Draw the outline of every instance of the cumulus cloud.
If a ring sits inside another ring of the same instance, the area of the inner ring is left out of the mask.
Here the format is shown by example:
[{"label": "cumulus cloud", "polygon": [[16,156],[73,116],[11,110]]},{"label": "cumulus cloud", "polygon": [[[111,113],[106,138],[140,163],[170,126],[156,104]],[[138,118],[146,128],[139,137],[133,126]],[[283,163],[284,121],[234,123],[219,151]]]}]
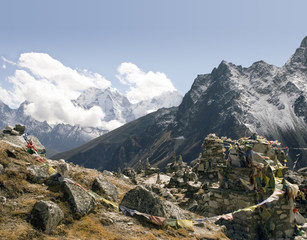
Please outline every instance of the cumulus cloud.
[{"label": "cumulus cloud", "polygon": [[[6,78],[10,83],[11,89],[5,89],[0,86],[0,100],[7,104],[12,108],[17,108],[24,101],[28,102],[25,108],[25,113],[31,116],[38,121],[46,121],[50,124],[64,123],[75,125],[97,127],[102,127],[107,130],[112,130],[122,125],[124,123],[117,120],[105,122],[104,120],[105,114],[101,108],[97,106],[88,109],[84,109],[73,104],[73,100],[77,98],[83,91],[91,87],[102,89],[111,87],[111,82],[98,73],[93,73],[86,70],[79,70],[73,69],[64,65],[59,61],[44,53],[22,53],[17,62],[14,62],[2,57],[4,62],[2,66],[3,70],[7,65],[14,66],[15,70],[15,74]],[[121,83],[127,85],[129,88],[126,93],[127,98],[133,103],[151,99],[168,91],[176,91],[170,79],[163,73],[150,71],[145,72],[132,63],[122,63],[118,68],[118,74],[116,77],[120,79]]]},{"label": "cumulus cloud", "polygon": [[158,72],[151,72],[153,71],[145,72],[143,71],[133,63],[129,63],[125,62],[120,65],[117,70],[119,74],[117,76],[121,83],[130,86],[126,94],[127,98],[133,103],[137,103],[141,101],[151,99],[154,97],[158,96],[164,92],[169,91],[176,91],[176,90],[171,81],[164,73]]},{"label": "cumulus cloud", "polygon": [[6,69],[6,65],[4,63],[2,66],[2,69]]},{"label": "cumulus cloud", "polygon": [[90,87],[105,88],[111,86],[111,83],[99,74],[86,71],[78,71],[65,66],[60,62],[54,59],[47,54],[41,53],[25,53],[20,56],[18,63],[14,63],[18,68],[13,76],[9,76],[8,80],[12,83],[13,87],[10,91],[0,88],[1,100],[12,107],[18,107],[22,102],[27,101],[29,102],[25,109],[27,114],[40,121],[46,121],[51,124],[60,123],[65,123],[84,126],[103,126],[104,122],[102,120],[105,115],[100,107],[93,107],[89,110],[85,110],[79,107],[73,105],[72,100],[78,97],[82,91]]}]

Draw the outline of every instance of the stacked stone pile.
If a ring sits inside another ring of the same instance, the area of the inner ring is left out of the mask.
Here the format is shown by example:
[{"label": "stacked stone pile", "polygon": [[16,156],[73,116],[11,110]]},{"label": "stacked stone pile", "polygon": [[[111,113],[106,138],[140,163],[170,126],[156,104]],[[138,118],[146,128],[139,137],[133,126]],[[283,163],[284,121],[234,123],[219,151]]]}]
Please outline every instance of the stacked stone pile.
[{"label": "stacked stone pile", "polygon": [[147,157],[145,164],[145,175],[147,176],[157,173],[161,172],[160,171],[160,169],[158,168],[152,167],[149,162],[149,160]]},{"label": "stacked stone pile", "polygon": [[9,125],[8,124],[3,132],[6,133],[17,136],[20,135],[24,134],[25,130],[25,126],[20,124],[16,124],[15,127],[15,128]]},{"label": "stacked stone pile", "polygon": [[188,163],[183,162],[182,158],[180,155],[177,163],[175,158],[173,162],[167,166],[166,173],[171,174],[171,178],[168,186],[170,187],[183,188],[192,188],[193,190],[193,185],[199,185],[197,182],[197,175],[193,172],[191,167],[186,164]]},{"label": "stacked stone pile", "polygon": [[137,178],[137,174],[133,168],[124,168],[123,170],[123,174],[128,177],[130,178],[130,179],[133,183],[137,183],[136,176]]},{"label": "stacked stone pile", "polygon": [[[294,229],[294,217],[293,213],[295,196],[298,187],[287,182],[283,177],[288,168],[281,163],[286,163],[286,155],[280,147],[278,141],[269,141],[262,137],[255,135],[249,138],[242,138],[235,142],[229,152],[229,157],[227,161],[227,166],[219,166],[219,179],[220,187],[216,189],[210,189],[210,198],[208,212],[209,215],[216,215],[221,213],[221,209],[226,212],[232,211],[233,213],[233,222],[226,222],[222,220],[222,224],[226,225],[228,232],[228,236],[235,239],[256,239],[260,238],[267,239],[271,237],[275,237],[279,238],[292,236]],[[269,203],[264,205],[256,210],[248,207],[259,203],[271,196],[276,188],[284,190],[284,194],[274,198]],[[224,197],[226,193],[230,193],[228,197]],[[240,209],[234,211],[239,206]],[[245,208],[249,210],[241,210]]]},{"label": "stacked stone pile", "polygon": [[25,132],[25,126],[17,123],[15,127],[8,125],[4,130],[0,131],[0,140],[2,140],[16,147],[25,148],[26,144],[27,146],[27,142],[25,139],[26,134],[27,138],[31,140],[34,144],[39,153],[46,153],[46,149],[41,143],[38,138],[32,135],[28,135]]},{"label": "stacked stone pile", "polygon": [[[215,223],[226,226],[227,230],[227,236],[231,239],[289,239],[293,236],[294,230],[294,225],[293,201],[288,199],[285,197],[280,197],[282,198],[277,198],[269,204],[263,207],[253,211],[250,207],[242,210],[233,212],[233,221],[226,221],[222,219]],[[252,199],[252,195],[250,194],[244,196],[238,196],[243,201],[237,204],[244,205],[250,204],[248,198]],[[247,202],[245,203],[245,199]]]},{"label": "stacked stone pile", "polygon": [[203,145],[202,144],[203,150],[200,157],[199,163],[197,168],[197,172],[208,171],[215,169],[217,165],[224,164],[225,162],[225,156],[224,152],[223,141],[218,137],[214,134],[209,134],[205,139]]},{"label": "stacked stone pile", "polygon": [[176,173],[176,172],[185,170],[187,167],[187,163],[183,162],[181,154],[179,157],[178,161],[176,161],[176,155],[177,154],[173,153],[173,161],[170,163],[168,163],[165,169],[166,173],[172,175],[170,174]]},{"label": "stacked stone pile", "polygon": [[252,161],[257,162],[255,163],[262,164],[272,163],[275,165],[286,162],[287,157],[284,151],[278,147],[281,145],[278,141],[269,141],[261,136],[254,135],[249,138],[242,138],[235,142],[230,148],[228,161],[232,166],[237,167],[245,167],[249,164],[246,161],[247,152],[251,150],[252,157]]}]

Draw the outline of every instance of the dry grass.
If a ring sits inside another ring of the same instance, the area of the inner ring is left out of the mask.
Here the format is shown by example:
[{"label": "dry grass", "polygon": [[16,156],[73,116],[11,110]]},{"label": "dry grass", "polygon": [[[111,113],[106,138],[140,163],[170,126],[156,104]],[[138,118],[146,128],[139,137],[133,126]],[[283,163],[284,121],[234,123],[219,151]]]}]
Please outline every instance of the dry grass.
[{"label": "dry grass", "polygon": [[[31,164],[36,165],[40,164],[33,156],[27,153],[23,149],[15,148],[1,141],[0,148],[0,163],[5,167],[5,173],[0,175],[0,196],[4,196],[8,199],[5,206],[0,206],[0,240],[26,240],[31,239],[36,240],[84,240],[88,239],[125,240],[151,240],[161,239],[165,240],[186,239],[228,239],[219,231],[213,231],[209,229],[205,229],[205,233],[202,231],[194,233],[188,232],[183,229],[176,230],[169,227],[162,229],[148,222],[141,222],[135,218],[127,217],[113,209],[108,209],[99,203],[90,214],[78,220],[74,219],[68,202],[64,199],[63,192],[54,192],[47,190],[47,186],[40,184],[35,184],[27,181],[28,172],[26,167]],[[64,213],[64,218],[60,223],[53,233],[48,235],[40,231],[33,228],[29,221],[30,214],[34,205],[39,200],[53,201],[61,208]],[[79,183],[89,190],[94,180],[101,172],[91,169],[86,169],[82,167],[72,166],[70,173],[70,178]],[[119,196],[120,201],[127,192],[136,186],[114,176],[104,176],[118,188]],[[109,220],[109,226],[107,221],[102,221],[103,216]]]},{"label": "dry grass", "polygon": [[85,217],[78,221],[73,223],[69,228],[67,231],[67,239],[72,239],[76,238],[85,239],[98,239],[96,240],[103,239],[109,239],[111,240],[122,239],[120,234],[112,233],[106,230],[102,225],[98,219],[93,217],[87,216],[85,216]]}]

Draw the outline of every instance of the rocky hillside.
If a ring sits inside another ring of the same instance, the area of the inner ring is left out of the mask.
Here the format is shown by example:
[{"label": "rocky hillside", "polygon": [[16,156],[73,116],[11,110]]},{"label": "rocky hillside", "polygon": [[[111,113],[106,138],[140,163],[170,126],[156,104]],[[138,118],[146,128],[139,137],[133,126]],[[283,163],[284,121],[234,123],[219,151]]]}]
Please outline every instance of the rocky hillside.
[{"label": "rocky hillside", "polygon": [[172,151],[182,155],[185,161],[190,162],[197,158],[201,147],[203,136],[213,132],[220,136],[227,136],[233,138],[238,138],[242,136],[249,136],[254,132],[271,139],[278,139],[284,146],[288,146],[290,150],[290,167],[297,158],[296,169],[307,166],[307,153],[306,149],[307,143],[307,87],[307,36],[290,59],[283,67],[277,67],[260,61],[247,68],[224,61],[210,73],[197,76],[189,92],[185,95],[181,104],[177,107],[159,110],[125,125],[80,147],[53,157],[57,159],[63,158],[68,161],[99,169],[104,168],[115,170],[121,166],[130,166],[135,167],[138,161],[148,159],[153,164],[162,168],[172,159]]},{"label": "rocky hillside", "polygon": [[[128,206],[135,202],[136,198],[141,205],[138,209],[143,212],[153,211],[161,216],[171,217],[175,216],[198,216],[193,213],[185,211],[149,190],[151,186],[156,185],[156,176],[142,176],[133,181],[121,174],[117,175],[108,171],[100,172],[93,169],[89,169],[72,164],[68,164],[63,161],[55,161],[30,153],[22,136],[13,136],[4,131],[0,138],[0,235],[1,239],[19,240],[24,239],[68,239],[157,239],[228,239],[222,231],[220,227],[212,223],[208,222],[200,227],[195,226],[193,230],[183,227],[160,226],[151,222],[146,218],[147,214],[137,217],[123,214],[124,209],[118,209],[118,204]],[[168,176],[161,175],[161,183],[170,180]],[[36,146],[40,146],[38,140],[30,135]],[[133,189],[137,189],[129,194],[126,193]],[[133,201],[129,200],[129,196],[133,196]],[[153,205],[148,205],[150,200]]]},{"label": "rocky hillside", "polygon": [[[279,148],[278,141],[268,141],[260,136],[235,140],[218,138],[214,133],[205,138],[199,158],[190,165],[184,162],[181,156],[172,155],[172,162],[166,166],[166,174],[160,172],[160,169],[150,165],[149,161],[138,163],[137,170],[126,168],[116,173],[104,170],[103,172],[78,166],[63,160],[56,161],[45,158],[35,152],[43,152],[44,148],[35,137],[18,135],[19,128],[3,131],[0,135],[0,239],[146,239],[296,239],[307,239],[306,205],[301,196],[307,186],[307,172],[304,168],[298,173],[289,171],[283,164],[286,152]],[[223,142],[229,144],[229,157],[226,162]],[[240,157],[240,153],[247,152],[253,150],[252,158]]]}]

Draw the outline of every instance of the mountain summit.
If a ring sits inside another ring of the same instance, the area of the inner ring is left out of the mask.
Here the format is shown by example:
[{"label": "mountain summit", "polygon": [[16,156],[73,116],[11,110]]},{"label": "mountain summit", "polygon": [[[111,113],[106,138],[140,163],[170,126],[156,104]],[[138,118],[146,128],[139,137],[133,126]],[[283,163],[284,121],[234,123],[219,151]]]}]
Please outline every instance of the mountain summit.
[{"label": "mountain summit", "polygon": [[302,41],[300,47],[301,48],[307,48],[307,35]]},{"label": "mountain summit", "polygon": [[2,116],[0,120],[0,127],[4,128],[8,125],[15,125],[16,123],[20,123],[26,126],[28,132],[37,135],[46,148],[48,156],[51,156],[60,152],[66,151],[77,147],[128,122],[164,107],[178,106],[182,100],[182,96],[176,91],[167,92],[148,100],[133,104],[122,94],[114,88],[101,89],[95,88],[89,88],[82,93],[77,99],[73,101],[74,105],[84,109],[90,109],[93,107],[100,107],[105,116],[102,120],[102,126],[98,127],[86,127],[77,125],[73,125],[61,123],[52,125],[45,121],[41,122],[26,114],[25,108],[30,102],[25,102],[20,105],[18,109],[12,109],[4,103],[0,101],[0,115]]},{"label": "mountain summit", "polygon": [[[198,157],[204,136],[213,132],[220,136],[227,136],[233,138],[237,138],[241,136],[248,136],[255,132],[269,139],[277,139],[285,146],[289,146],[292,159],[297,154],[301,154],[300,159],[306,158],[306,152],[296,152],[296,148],[303,148],[307,146],[307,53],[306,39],[305,37],[300,46],[283,67],[277,67],[261,61],[256,62],[247,68],[224,61],[209,74],[198,75],[189,92],[185,95],[181,104],[177,107],[162,109],[129,123],[78,148],[54,157],[59,158],[64,158],[69,161],[91,167],[115,170],[119,167],[136,166],[139,160],[149,159],[151,163],[163,168],[172,158],[172,153],[181,154],[187,163]],[[304,162],[298,160],[297,167],[307,166]]]}]

